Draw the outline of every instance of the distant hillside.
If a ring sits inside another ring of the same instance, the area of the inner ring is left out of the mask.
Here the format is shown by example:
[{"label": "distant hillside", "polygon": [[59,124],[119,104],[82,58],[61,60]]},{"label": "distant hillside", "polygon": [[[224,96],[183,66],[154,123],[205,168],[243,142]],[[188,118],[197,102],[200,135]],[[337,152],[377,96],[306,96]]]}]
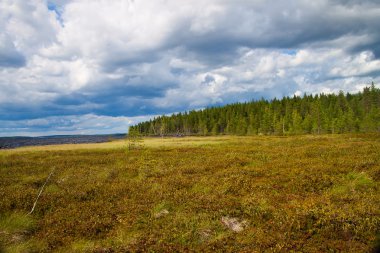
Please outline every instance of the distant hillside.
[{"label": "distant hillside", "polygon": [[257,101],[231,104],[221,107],[214,107],[201,110],[175,114],[171,116],[161,116],[145,122],[130,127],[129,132],[148,136],[169,135],[216,135],[221,134],[250,135],[263,134],[270,135],[336,133],[357,132],[380,132],[380,90],[372,83],[371,87],[367,87],[357,94],[346,94],[342,91],[338,94],[305,95],[301,97],[285,97],[281,99],[266,100],[262,99]]},{"label": "distant hillside", "polygon": [[0,137],[0,149],[17,148],[17,147],[28,146],[50,145],[59,144],[68,144],[91,143],[97,143],[106,142],[112,140],[125,138],[125,134],[110,134],[108,135],[56,135],[52,136],[30,137],[23,137],[19,136],[11,137]]}]

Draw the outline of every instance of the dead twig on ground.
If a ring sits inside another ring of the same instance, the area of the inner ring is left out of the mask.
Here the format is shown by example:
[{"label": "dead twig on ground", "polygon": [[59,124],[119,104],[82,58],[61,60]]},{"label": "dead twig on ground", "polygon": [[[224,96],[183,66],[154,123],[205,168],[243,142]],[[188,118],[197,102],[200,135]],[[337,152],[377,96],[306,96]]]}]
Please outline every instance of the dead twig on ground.
[{"label": "dead twig on ground", "polygon": [[36,206],[37,202],[39,198],[42,193],[45,186],[54,172],[55,170],[55,168],[53,168],[46,180],[44,184],[42,186],[39,192],[31,210],[27,215],[28,215],[32,214]]}]

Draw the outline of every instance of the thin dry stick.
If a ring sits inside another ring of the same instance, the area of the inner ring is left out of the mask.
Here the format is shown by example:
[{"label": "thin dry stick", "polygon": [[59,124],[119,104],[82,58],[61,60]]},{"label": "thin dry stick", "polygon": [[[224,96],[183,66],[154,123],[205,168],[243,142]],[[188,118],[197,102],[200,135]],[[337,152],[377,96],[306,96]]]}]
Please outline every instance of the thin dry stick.
[{"label": "thin dry stick", "polygon": [[51,176],[54,172],[55,168],[53,168],[45,182],[41,188],[39,193],[35,201],[31,210],[27,215],[33,214],[32,213],[34,210],[36,206],[38,200],[40,196],[41,195],[44,188]]}]

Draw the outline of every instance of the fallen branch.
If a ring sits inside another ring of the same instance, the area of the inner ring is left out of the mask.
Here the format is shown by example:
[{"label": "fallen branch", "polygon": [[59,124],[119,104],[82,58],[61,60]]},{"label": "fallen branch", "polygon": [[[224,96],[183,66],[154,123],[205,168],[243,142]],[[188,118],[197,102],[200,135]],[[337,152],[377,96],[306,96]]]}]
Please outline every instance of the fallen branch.
[{"label": "fallen branch", "polygon": [[38,200],[40,196],[41,195],[44,188],[51,176],[54,172],[55,168],[53,168],[46,180],[42,187],[41,188],[37,197],[30,212],[26,215],[28,215],[32,214],[36,206]]}]

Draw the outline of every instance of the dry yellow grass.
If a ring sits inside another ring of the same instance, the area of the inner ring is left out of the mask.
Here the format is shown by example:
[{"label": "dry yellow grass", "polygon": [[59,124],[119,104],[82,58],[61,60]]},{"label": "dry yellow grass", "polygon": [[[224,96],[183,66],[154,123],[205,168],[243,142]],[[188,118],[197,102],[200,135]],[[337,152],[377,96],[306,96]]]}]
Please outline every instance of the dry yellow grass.
[{"label": "dry yellow grass", "polygon": [[[142,143],[144,147],[150,147],[154,148],[165,147],[177,147],[196,146],[213,144],[217,144],[228,141],[235,140],[238,138],[242,139],[243,137],[222,136],[204,137],[199,137],[196,136],[192,137],[172,137],[156,138],[148,137],[143,139]],[[97,149],[118,149],[123,148],[127,149],[128,145],[127,139],[123,140],[117,140],[109,142],[99,143],[73,144],[46,145],[40,146],[29,146],[12,149],[8,149],[0,150],[0,152],[7,153],[27,152],[42,151],[55,151],[74,150]]]}]

